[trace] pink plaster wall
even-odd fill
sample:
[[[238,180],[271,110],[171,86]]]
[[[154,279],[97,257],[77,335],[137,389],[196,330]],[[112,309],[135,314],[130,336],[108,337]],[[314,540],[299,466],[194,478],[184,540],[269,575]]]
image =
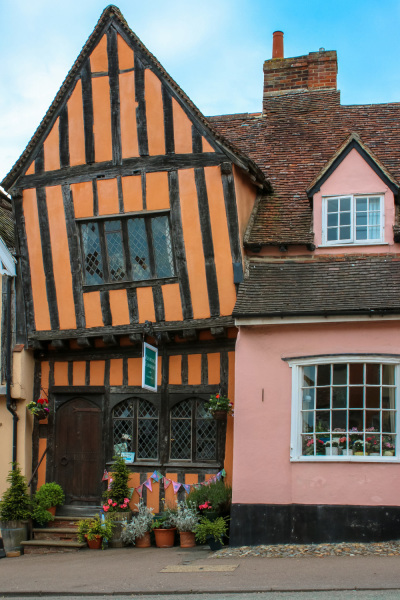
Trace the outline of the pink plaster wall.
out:
[[[399,244],[395,244],[393,240],[393,227],[395,216],[395,207],[393,194],[387,186],[365,161],[354,148],[321,187],[320,191],[313,197],[313,229],[315,236],[315,243],[317,247],[313,255],[325,255],[362,253],[366,252],[370,254],[399,252]],[[347,194],[375,194],[384,195],[384,212],[385,218],[384,243],[369,245],[352,244],[345,246],[333,246],[319,247],[322,243],[322,196],[343,195]],[[261,254],[283,257],[305,254],[304,248],[289,246],[288,251],[283,254],[276,248],[268,248]]]
[[[236,380],[234,434],[233,481],[233,503],[311,504],[398,505],[400,500],[400,465],[379,463],[309,462],[290,462],[291,408],[291,368],[282,358],[313,356],[327,354],[371,353],[399,354],[400,321],[368,322],[355,323],[336,323],[241,327],[236,346]]]

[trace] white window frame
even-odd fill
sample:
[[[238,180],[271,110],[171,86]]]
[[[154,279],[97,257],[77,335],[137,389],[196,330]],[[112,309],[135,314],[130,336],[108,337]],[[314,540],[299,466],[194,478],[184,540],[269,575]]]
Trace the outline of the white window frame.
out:
[[[322,239],[323,245],[330,246],[361,245],[367,245],[382,244],[384,241],[385,221],[384,206],[384,194],[380,193],[371,193],[367,194],[351,194],[327,196],[323,196],[322,201]],[[367,198],[378,197],[380,200],[380,206],[379,210],[380,216],[380,235],[379,239],[372,239],[356,240],[356,200],[366,198]],[[328,200],[332,200],[336,199],[339,201],[345,198],[350,198],[351,206],[350,215],[351,213],[350,235],[349,239],[343,240],[328,240],[328,212],[327,210]]]
[[[400,462],[399,439],[400,441],[400,398],[399,394],[400,388],[400,357],[396,357],[380,355],[343,355],[337,356],[334,355],[330,356],[301,358],[288,360],[288,364],[292,371],[292,408],[290,456],[291,462],[383,462],[387,463]],[[395,431],[396,435],[395,456],[345,456],[341,455],[335,456],[320,455],[310,456],[306,456],[302,454],[302,443],[301,439],[302,427],[302,417],[301,413],[302,403],[302,399],[301,388],[303,368],[305,366],[328,364],[333,364],[345,363],[365,363],[386,364],[395,365],[396,401],[396,410]]]

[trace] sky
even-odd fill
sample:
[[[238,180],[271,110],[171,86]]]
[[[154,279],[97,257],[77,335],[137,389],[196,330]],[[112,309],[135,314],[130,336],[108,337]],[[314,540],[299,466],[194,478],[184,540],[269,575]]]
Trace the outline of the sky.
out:
[[[400,0],[236,0],[120,0],[117,4],[131,28],[202,112],[206,115],[261,111],[262,106],[263,62],[272,55],[272,33],[276,30],[284,31],[284,57],[299,56],[322,48],[338,51],[338,87],[341,91],[341,104],[370,104],[400,101]],[[104,0],[0,0],[0,181],[17,160],[31,138],[106,5]]]

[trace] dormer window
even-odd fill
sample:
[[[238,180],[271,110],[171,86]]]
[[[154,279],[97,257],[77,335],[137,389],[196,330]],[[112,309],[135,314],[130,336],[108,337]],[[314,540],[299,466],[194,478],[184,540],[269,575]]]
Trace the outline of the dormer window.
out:
[[[168,214],[151,213],[147,215],[132,215],[115,218],[110,217],[87,220],[80,220],[80,228],[83,257],[85,284],[92,286],[106,284],[112,284],[117,285],[123,282],[137,282],[175,277],[175,273],[173,251]]]
[[[367,244],[380,243],[383,241],[383,227],[384,223],[383,212],[383,196],[375,195],[367,196],[350,195],[346,196],[330,197],[323,198],[323,243],[327,245]]]

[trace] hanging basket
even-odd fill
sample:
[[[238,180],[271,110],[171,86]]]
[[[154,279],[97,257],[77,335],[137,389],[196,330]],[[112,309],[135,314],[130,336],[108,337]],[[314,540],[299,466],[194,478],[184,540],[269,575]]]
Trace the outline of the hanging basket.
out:
[[[47,419],[49,413],[47,412],[49,411],[41,410],[38,412],[34,413],[34,417],[38,420],[42,420]]]
[[[223,410],[217,410],[212,412],[212,415],[215,420],[224,421],[228,420],[227,419],[227,412]]]

